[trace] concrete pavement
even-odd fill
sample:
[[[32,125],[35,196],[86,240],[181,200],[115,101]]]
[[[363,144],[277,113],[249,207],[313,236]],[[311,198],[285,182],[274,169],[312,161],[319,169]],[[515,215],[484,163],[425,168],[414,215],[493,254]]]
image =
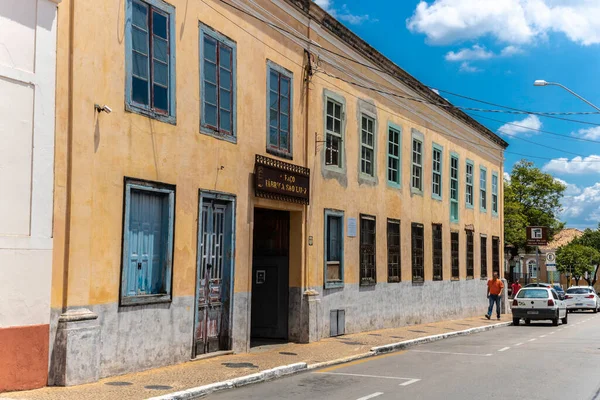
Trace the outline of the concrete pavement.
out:
[[[250,353],[223,356],[142,372],[103,379],[97,383],[66,388],[60,387],[49,387],[33,391],[0,394],[0,397],[15,399],[51,400],[90,399],[145,399],[201,386],[234,379],[278,367],[300,363],[305,363],[312,366],[337,360],[370,355],[371,348],[414,339],[466,330],[478,327],[488,327],[497,323],[510,321],[510,315],[504,315],[501,321],[484,319],[483,312],[481,317],[408,326],[397,328],[346,335],[335,338],[328,338],[316,343],[306,344],[291,344],[263,346],[253,349]]]
[[[457,400],[474,399],[526,399],[531,400],[572,399],[583,400],[599,398],[600,376],[597,371],[600,364],[600,319],[597,314],[587,313],[569,314],[569,324],[553,327],[551,323],[534,322],[529,326],[508,327],[463,337],[458,337],[414,347],[405,351],[357,361],[266,383],[214,394],[206,398],[210,400],[249,399],[287,399],[326,398],[330,400],[380,400],[406,398]]]

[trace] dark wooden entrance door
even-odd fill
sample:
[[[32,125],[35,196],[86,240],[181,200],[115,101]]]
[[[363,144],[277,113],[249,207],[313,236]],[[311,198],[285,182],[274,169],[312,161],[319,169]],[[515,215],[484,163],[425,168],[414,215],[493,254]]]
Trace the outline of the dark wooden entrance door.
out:
[[[220,350],[228,350],[230,346],[229,319],[230,311],[233,246],[233,228],[232,224],[233,206],[232,201],[208,198],[202,198],[200,211],[197,295],[194,355],[208,353]]]
[[[251,336],[255,338],[288,339],[289,285],[289,241],[290,217],[289,212],[277,211],[257,208],[254,213],[253,268],[251,327]]]

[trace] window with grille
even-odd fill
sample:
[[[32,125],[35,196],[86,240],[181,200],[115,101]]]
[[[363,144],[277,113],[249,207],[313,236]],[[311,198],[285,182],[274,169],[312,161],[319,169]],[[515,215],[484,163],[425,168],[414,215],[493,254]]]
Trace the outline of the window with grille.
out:
[[[465,196],[466,206],[471,209],[474,205],[474,166],[472,161],[467,160],[466,167],[466,189]]]
[[[480,238],[480,244],[481,266],[481,278],[486,278],[487,276],[487,237],[482,235]]]
[[[387,235],[388,257],[388,282],[401,282],[401,264],[400,251],[401,247],[400,240],[400,221],[388,219],[387,224]]]
[[[493,272],[498,272],[496,273],[500,274],[500,241],[499,237],[493,237],[492,240],[492,257],[493,265],[492,263]]]
[[[325,150],[326,164],[342,168],[342,127],[343,109],[342,104],[332,99],[327,98],[326,103],[326,137]]]
[[[216,134],[231,141],[236,136],[235,127],[235,87],[236,77],[235,73],[236,51],[235,43],[221,34],[205,26],[201,26],[201,64],[202,106],[201,125],[204,133]]]
[[[451,232],[451,263],[452,261],[451,267],[452,279],[459,279],[460,275],[459,266],[459,232]]]
[[[458,171],[459,161],[458,156],[454,155],[451,156],[450,171],[450,220],[453,222],[458,222],[459,218],[459,178],[459,169]]]
[[[175,75],[173,70],[175,59],[175,44],[172,36],[174,25],[175,9],[170,5],[161,1],[148,2],[139,0],[129,0],[128,15],[126,27],[127,31],[126,39],[128,52],[127,57],[127,100],[126,104],[129,111],[135,111],[171,123],[175,123]]]
[[[401,135],[400,130],[390,127],[388,129],[388,183],[396,186],[400,186],[401,180],[400,176],[401,172],[400,145],[400,139]]]
[[[441,146],[434,144],[432,154],[432,196],[433,198],[441,200],[442,196],[442,157],[443,151]]]
[[[376,283],[376,222],[375,217],[371,216],[361,215],[360,220],[360,285],[371,285]]]
[[[374,176],[375,154],[374,150],[375,144],[375,120],[372,118],[363,114],[361,118],[361,173],[365,174],[369,176]]]
[[[466,271],[467,279],[472,279],[474,275],[474,235],[472,230],[466,230]]]
[[[499,214],[498,213],[498,176],[495,172],[492,175],[492,213],[495,215]]]
[[[292,73],[269,61],[268,66],[267,89],[269,106],[268,115],[268,151],[289,158],[292,152],[292,104],[293,100],[292,93]]]
[[[412,277],[413,282],[419,283],[424,281],[424,228],[422,224],[413,223],[411,227],[412,257]]]
[[[486,169],[482,167],[481,169],[480,167],[480,199],[481,201],[480,208],[482,212],[486,212],[487,208],[487,173]]]
[[[344,216],[343,212],[330,210],[325,210],[325,288],[340,287],[343,283],[343,234],[344,230],[343,226]]]
[[[422,173],[423,143],[418,140],[413,138],[412,143],[412,188],[418,191],[422,191]]]
[[[442,224],[433,224],[432,227],[433,252],[432,256],[433,266],[433,280],[443,280],[443,245]]]

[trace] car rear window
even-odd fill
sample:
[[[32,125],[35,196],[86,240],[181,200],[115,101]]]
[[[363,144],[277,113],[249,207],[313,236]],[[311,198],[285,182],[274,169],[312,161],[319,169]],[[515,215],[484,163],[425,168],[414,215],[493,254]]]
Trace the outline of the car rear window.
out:
[[[518,292],[517,298],[533,298],[544,299],[548,298],[548,291],[544,289],[525,289]]]
[[[591,289],[583,288],[571,288],[566,291],[567,294],[586,294],[591,293]]]

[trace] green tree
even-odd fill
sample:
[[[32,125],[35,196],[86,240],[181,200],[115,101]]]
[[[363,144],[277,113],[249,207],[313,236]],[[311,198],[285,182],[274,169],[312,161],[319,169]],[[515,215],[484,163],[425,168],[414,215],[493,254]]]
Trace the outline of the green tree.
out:
[[[513,245],[516,249],[524,249],[526,245],[526,236],[525,227],[530,226],[545,226],[549,228],[549,241],[559,231],[564,228],[564,224],[558,220],[558,214],[561,210],[561,202],[566,186],[557,181],[549,174],[543,172],[532,163],[526,160],[522,160],[514,166],[509,179],[504,181],[504,208],[505,242]]]
[[[593,248],[600,253],[600,223],[596,230],[589,229],[585,229],[583,235],[578,238],[574,239],[571,243],[575,244],[579,244],[585,246]],[[596,260],[594,269],[592,274],[588,274],[588,278],[586,280],[590,286],[594,286],[597,281],[597,275],[600,264],[600,262]]]
[[[593,264],[598,262],[600,259],[600,253],[594,248],[578,244],[571,243],[568,244],[559,248],[556,253],[556,262],[558,271],[562,273],[570,273],[576,281],[577,286],[579,284],[579,280],[585,275],[585,272],[591,273],[594,269]]]

